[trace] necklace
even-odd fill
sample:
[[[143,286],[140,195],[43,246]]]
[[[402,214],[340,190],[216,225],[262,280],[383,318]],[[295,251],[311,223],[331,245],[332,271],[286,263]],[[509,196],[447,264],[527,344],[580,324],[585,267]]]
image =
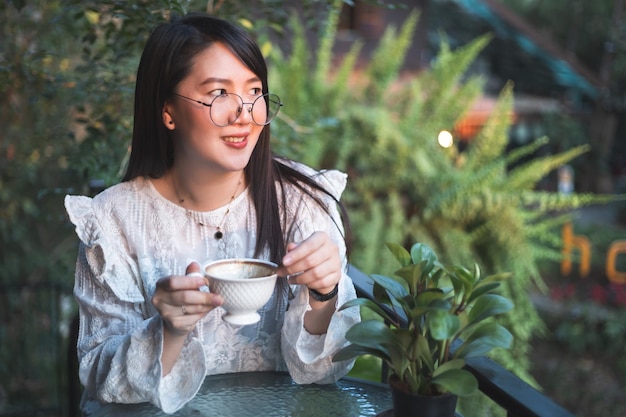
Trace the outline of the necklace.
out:
[[[238,190],[242,183],[241,177],[238,182],[234,192],[231,197],[226,207],[226,210],[222,218],[221,222],[216,226],[212,226],[216,228],[216,231],[213,236],[217,240],[223,239],[224,234],[222,229],[229,214],[231,206],[236,197]],[[172,173],[172,184],[176,194],[178,201],[179,205],[186,210],[187,217],[191,219],[193,218],[191,211],[184,206],[185,199],[181,197],[176,181]],[[203,226],[210,226],[201,221],[196,221],[198,225]]]

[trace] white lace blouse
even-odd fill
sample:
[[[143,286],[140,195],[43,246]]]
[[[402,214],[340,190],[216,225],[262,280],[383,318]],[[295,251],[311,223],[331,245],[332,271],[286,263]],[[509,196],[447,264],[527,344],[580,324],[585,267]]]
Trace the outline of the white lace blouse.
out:
[[[332,363],[332,355],[346,344],[344,336],[348,328],[360,320],[357,308],[335,312],[325,336],[310,335],[303,327],[304,315],[308,308],[308,291],[292,285],[295,298],[288,303],[288,286],[280,280],[271,299],[260,312],[262,318],[256,325],[234,326],[222,320],[223,308],[215,308],[201,320],[189,337],[171,372],[163,378],[161,360],[163,322],[151,302],[157,279],[170,275],[184,275],[186,266],[193,261],[203,264],[209,261],[233,257],[253,257],[256,238],[256,219],[248,189],[231,202],[229,214],[224,218],[227,206],[208,212],[190,212],[162,197],[148,179],[140,178],[110,187],[93,199],[83,196],[65,196],[65,207],[81,241],[76,268],[75,294],[80,310],[80,326],[78,348],[80,379],[86,389],[80,406],[88,415],[105,403],[128,403],[151,402],[169,414],[178,410],[196,394],[207,374],[287,369],[296,383],[331,383],[345,375],[354,362]],[[345,250],[337,207],[331,198],[325,197],[331,216],[292,186],[286,187],[288,221],[295,223],[290,241],[301,241],[316,231],[326,231],[339,247],[345,260]],[[337,171],[322,171],[315,179],[338,199],[345,188],[346,175]],[[337,306],[356,296],[351,280],[344,272],[339,287]],[[214,238],[215,228],[209,225],[221,225],[224,235],[219,241]]]

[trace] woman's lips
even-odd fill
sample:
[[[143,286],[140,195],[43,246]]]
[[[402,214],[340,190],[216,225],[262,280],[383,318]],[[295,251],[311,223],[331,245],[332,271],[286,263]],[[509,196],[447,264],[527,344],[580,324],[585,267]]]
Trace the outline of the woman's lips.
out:
[[[246,147],[248,142],[247,137],[248,139],[248,135],[239,135],[237,136],[228,136],[222,137],[223,142],[228,146],[232,148],[238,149],[242,149]]]
[[[228,143],[239,143],[245,141],[246,137],[245,136],[241,137],[237,136],[232,136],[228,137],[224,137],[223,140]]]

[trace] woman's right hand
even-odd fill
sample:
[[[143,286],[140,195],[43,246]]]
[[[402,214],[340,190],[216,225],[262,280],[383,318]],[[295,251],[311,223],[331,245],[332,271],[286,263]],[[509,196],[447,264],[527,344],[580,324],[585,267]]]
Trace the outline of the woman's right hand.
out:
[[[186,276],[170,276],[162,278],[157,281],[155,293],[152,298],[152,302],[159,312],[163,320],[165,329],[176,336],[185,336],[194,329],[197,322],[205,315],[216,307],[222,305],[223,301],[221,296],[199,290],[200,287],[207,285],[206,279],[202,276],[189,274],[200,273],[200,266],[194,261],[186,269]]]

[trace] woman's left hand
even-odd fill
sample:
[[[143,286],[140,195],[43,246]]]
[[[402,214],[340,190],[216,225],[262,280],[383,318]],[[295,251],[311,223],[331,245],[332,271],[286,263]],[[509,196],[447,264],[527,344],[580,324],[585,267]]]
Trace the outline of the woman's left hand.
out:
[[[342,265],[338,247],[325,232],[316,232],[303,241],[298,243],[289,243],[287,247],[287,252],[282,261],[283,265],[279,271],[279,275],[293,275],[288,282],[291,284],[305,285],[310,289],[315,290],[323,294],[327,294],[333,290],[339,281],[342,275]]]

